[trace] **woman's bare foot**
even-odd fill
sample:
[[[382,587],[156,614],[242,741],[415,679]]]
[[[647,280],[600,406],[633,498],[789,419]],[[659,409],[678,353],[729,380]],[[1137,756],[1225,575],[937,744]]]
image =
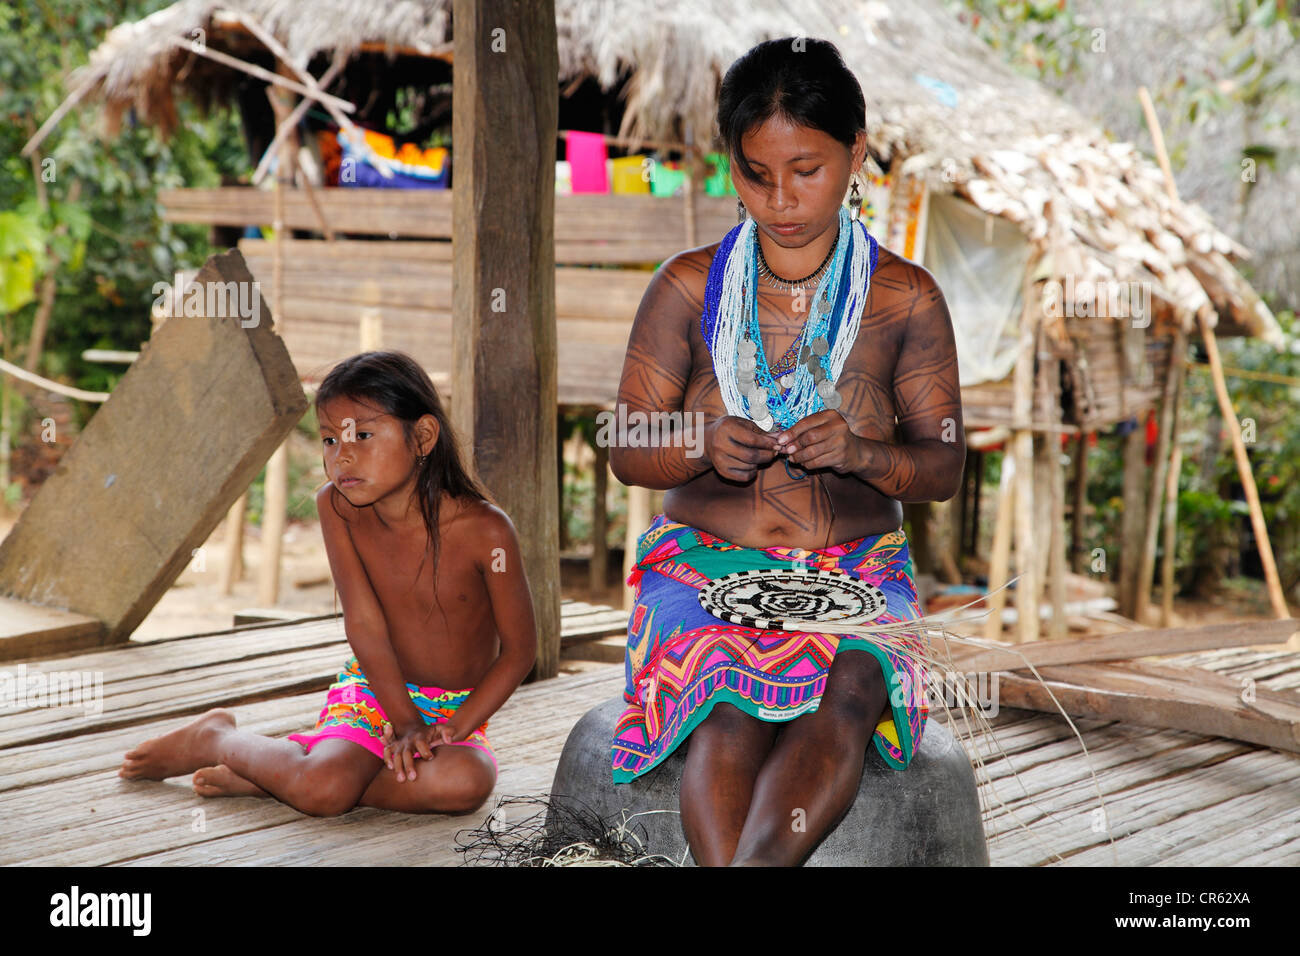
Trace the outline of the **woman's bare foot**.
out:
[[[201,768],[215,765],[219,760],[213,744],[218,734],[235,729],[234,716],[222,709],[213,709],[180,729],[146,741],[127,753],[118,776],[128,779],[150,779],[157,780],[192,773]]]
[[[270,795],[255,784],[237,774],[224,764],[202,768],[195,772],[192,783],[195,793],[203,797],[242,796],[252,796],[265,797]]]

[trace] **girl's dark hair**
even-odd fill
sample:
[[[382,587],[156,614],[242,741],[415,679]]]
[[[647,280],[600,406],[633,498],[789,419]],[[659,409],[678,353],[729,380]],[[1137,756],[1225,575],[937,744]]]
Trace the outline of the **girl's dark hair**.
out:
[[[317,414],[321,405],[341,396],[371,406],[402,421],[404,433],[414,459],[418,454],[413,425],[424,415],[431,415],[438,421],[438,435],[434,445],[418,468],[415,491],[428,533],[436,583],[439,549],[439,516],[441,491],[455,498],[467,497],[495,504],[491,497],[463,466],[455,434],[433,384],[424,369],[410,356],[397,350],[365,352],[346,359],[334,366],[321,383],[315,397]]]
[[[858,133],[865,130],[865,101],[859,82],[845,64],[836,46],[828,41],[801,37],[787,37],[761,42],[730,65],[721,85],[718,101],[717,118],[719,141],[732,162],[746,179],[757,184],[761,179],[745,158],[740,143],[745,135],[776,115],[796,124],[822,131],[852,149]]]

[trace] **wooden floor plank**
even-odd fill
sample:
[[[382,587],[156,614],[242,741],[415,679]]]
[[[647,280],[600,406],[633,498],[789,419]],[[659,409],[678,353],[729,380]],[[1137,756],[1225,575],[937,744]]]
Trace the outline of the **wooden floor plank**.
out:
[[[175,639],[51,660],[47,668],[101,670],[105,673],[105,715],[87,721],[46,709],[7,713],[0,730],[0,863],[155,864],[457,864],[454,837],[480,824],[500,796],[544,793],[569,730],[585,711],[622,693],[623,664],[577,664],[578,672],[520,688],[493,719],[489,731],[502,768],[497,790],[481,812],[462,817],[415,817],[362,809],[333,820],[311,819],[268,799],[202,800],[182,777],[163,783],[122,781],[115,775],[124,751],[147,737],[174,729],[208,706],[231,703],[242,728],[276,737],[312,725],[327,685],[347,655],[340,618]],[[1007,707],[990,720],[995,739],[970,742],[967,751],[980,755],[1005,807],[999,806],[988,784],[981,788],[993,865],[1039,865],[1061,855],[1066,866],[1157,863],[1260,865],[1296,862],[1300,847],[1300,758],[1228,740],[1104,720],[1073,719],[1087,744],[1096,785],[1070,726],[1058,715]],[[1225,677],[1253,676],[1261,686],[1279,689],[1300,678],[1300,656],[1237,648],[1188,656]],[[567,622],[625,619],[623,612],[569,602]],[[1091,828],[1100,785],[1116,844]],[[54,723],[65,736],[37,743]],[[1013,820],[1012,813],[1030,827],[1030,837]]]
[[[1293,788],[1300,777],[1300,762],[1283,759],[1273,752],[1260,749],[1239,754],[1232,759],[1200,767],[1194,774],[1186,772],[1133,785],[1107,798],[1106,819],[1115,837],[1137,835],[1140,839],[1125,839],[1120,865],[1149,865],[1178,846],[1177,842],[1162,835],[1161,826],[1186,814],[1202,813],[1201,821],[1210,821],[1222,832],[1240,825],[1240,821],[1225,804],[1274,787]],[[1093,830],[1091,809],[1072,796],[1056,802],[1071,804],[1085,812],[1055,814],[1055,821],[1042,821],[1033,827],[1039,839],[1053,845],[1058,853],[1068,852],[1067,862],[1082,851],[1106,847],[1106,834]],[[1036,865],[1047,862],[1040,849],[1019,831],[1005,833],[1002,858],[1013,865]],[[1097,861],[1108,865],[1114,862],[1108,850]]]

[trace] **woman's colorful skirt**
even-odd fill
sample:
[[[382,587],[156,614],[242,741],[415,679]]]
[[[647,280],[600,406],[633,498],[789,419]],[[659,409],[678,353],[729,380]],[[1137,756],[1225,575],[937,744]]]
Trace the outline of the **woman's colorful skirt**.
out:
[[[635,566],[626,583],[637,588],[628,630],[624,698],[628,706],[617,724],[612,748],[613,782],[625,784],[665,760],[720,700],[764,721],[783,722],[817,709],[835,654],[841,650],[865,650],[879,660],[889,693],[889,707],[872,734],[878,751],[891,768],[907,768],[922,737],[928,713],[925,666],[916,654],[922,650],[920,634],[900,634],[902,647],[888,648],[856,636],[753,627],[729,622],[707,612],[699,601],[700,590],[722,576],[741,571],[802,568],[838,571],[879,588],[888,604],[870,623],[914,620],[921,616],[906,535],[900,530],[860,538],[816,551],[788,547],[747,548],[659,515],[639,538]]]

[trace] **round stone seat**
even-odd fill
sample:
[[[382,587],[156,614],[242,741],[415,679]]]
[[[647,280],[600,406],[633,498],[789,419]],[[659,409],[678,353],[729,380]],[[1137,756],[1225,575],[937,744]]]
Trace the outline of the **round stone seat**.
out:
[[[925,726],[920,746],[907,770],[891,770],[871,743],[867,753],[857,797],[847,814],[816,848],[804,865],[825,866],[988,866],[989,862],[974,774],[967,754],[944,724],[931,719]],[[689,737],[659,766],[629,783],[614,785],[611,772],[611,746],[615,725],[626,706],[619,696],[587,712],[572,729],[561,755],[551,789],[551,802],[562,803],[570,799],[616,825],[623,815],[642,814],[629,822],[645,834],[646,851],[694,866],[680,822],[678,795]],[[672,813],[644,813],[666,810]]]

